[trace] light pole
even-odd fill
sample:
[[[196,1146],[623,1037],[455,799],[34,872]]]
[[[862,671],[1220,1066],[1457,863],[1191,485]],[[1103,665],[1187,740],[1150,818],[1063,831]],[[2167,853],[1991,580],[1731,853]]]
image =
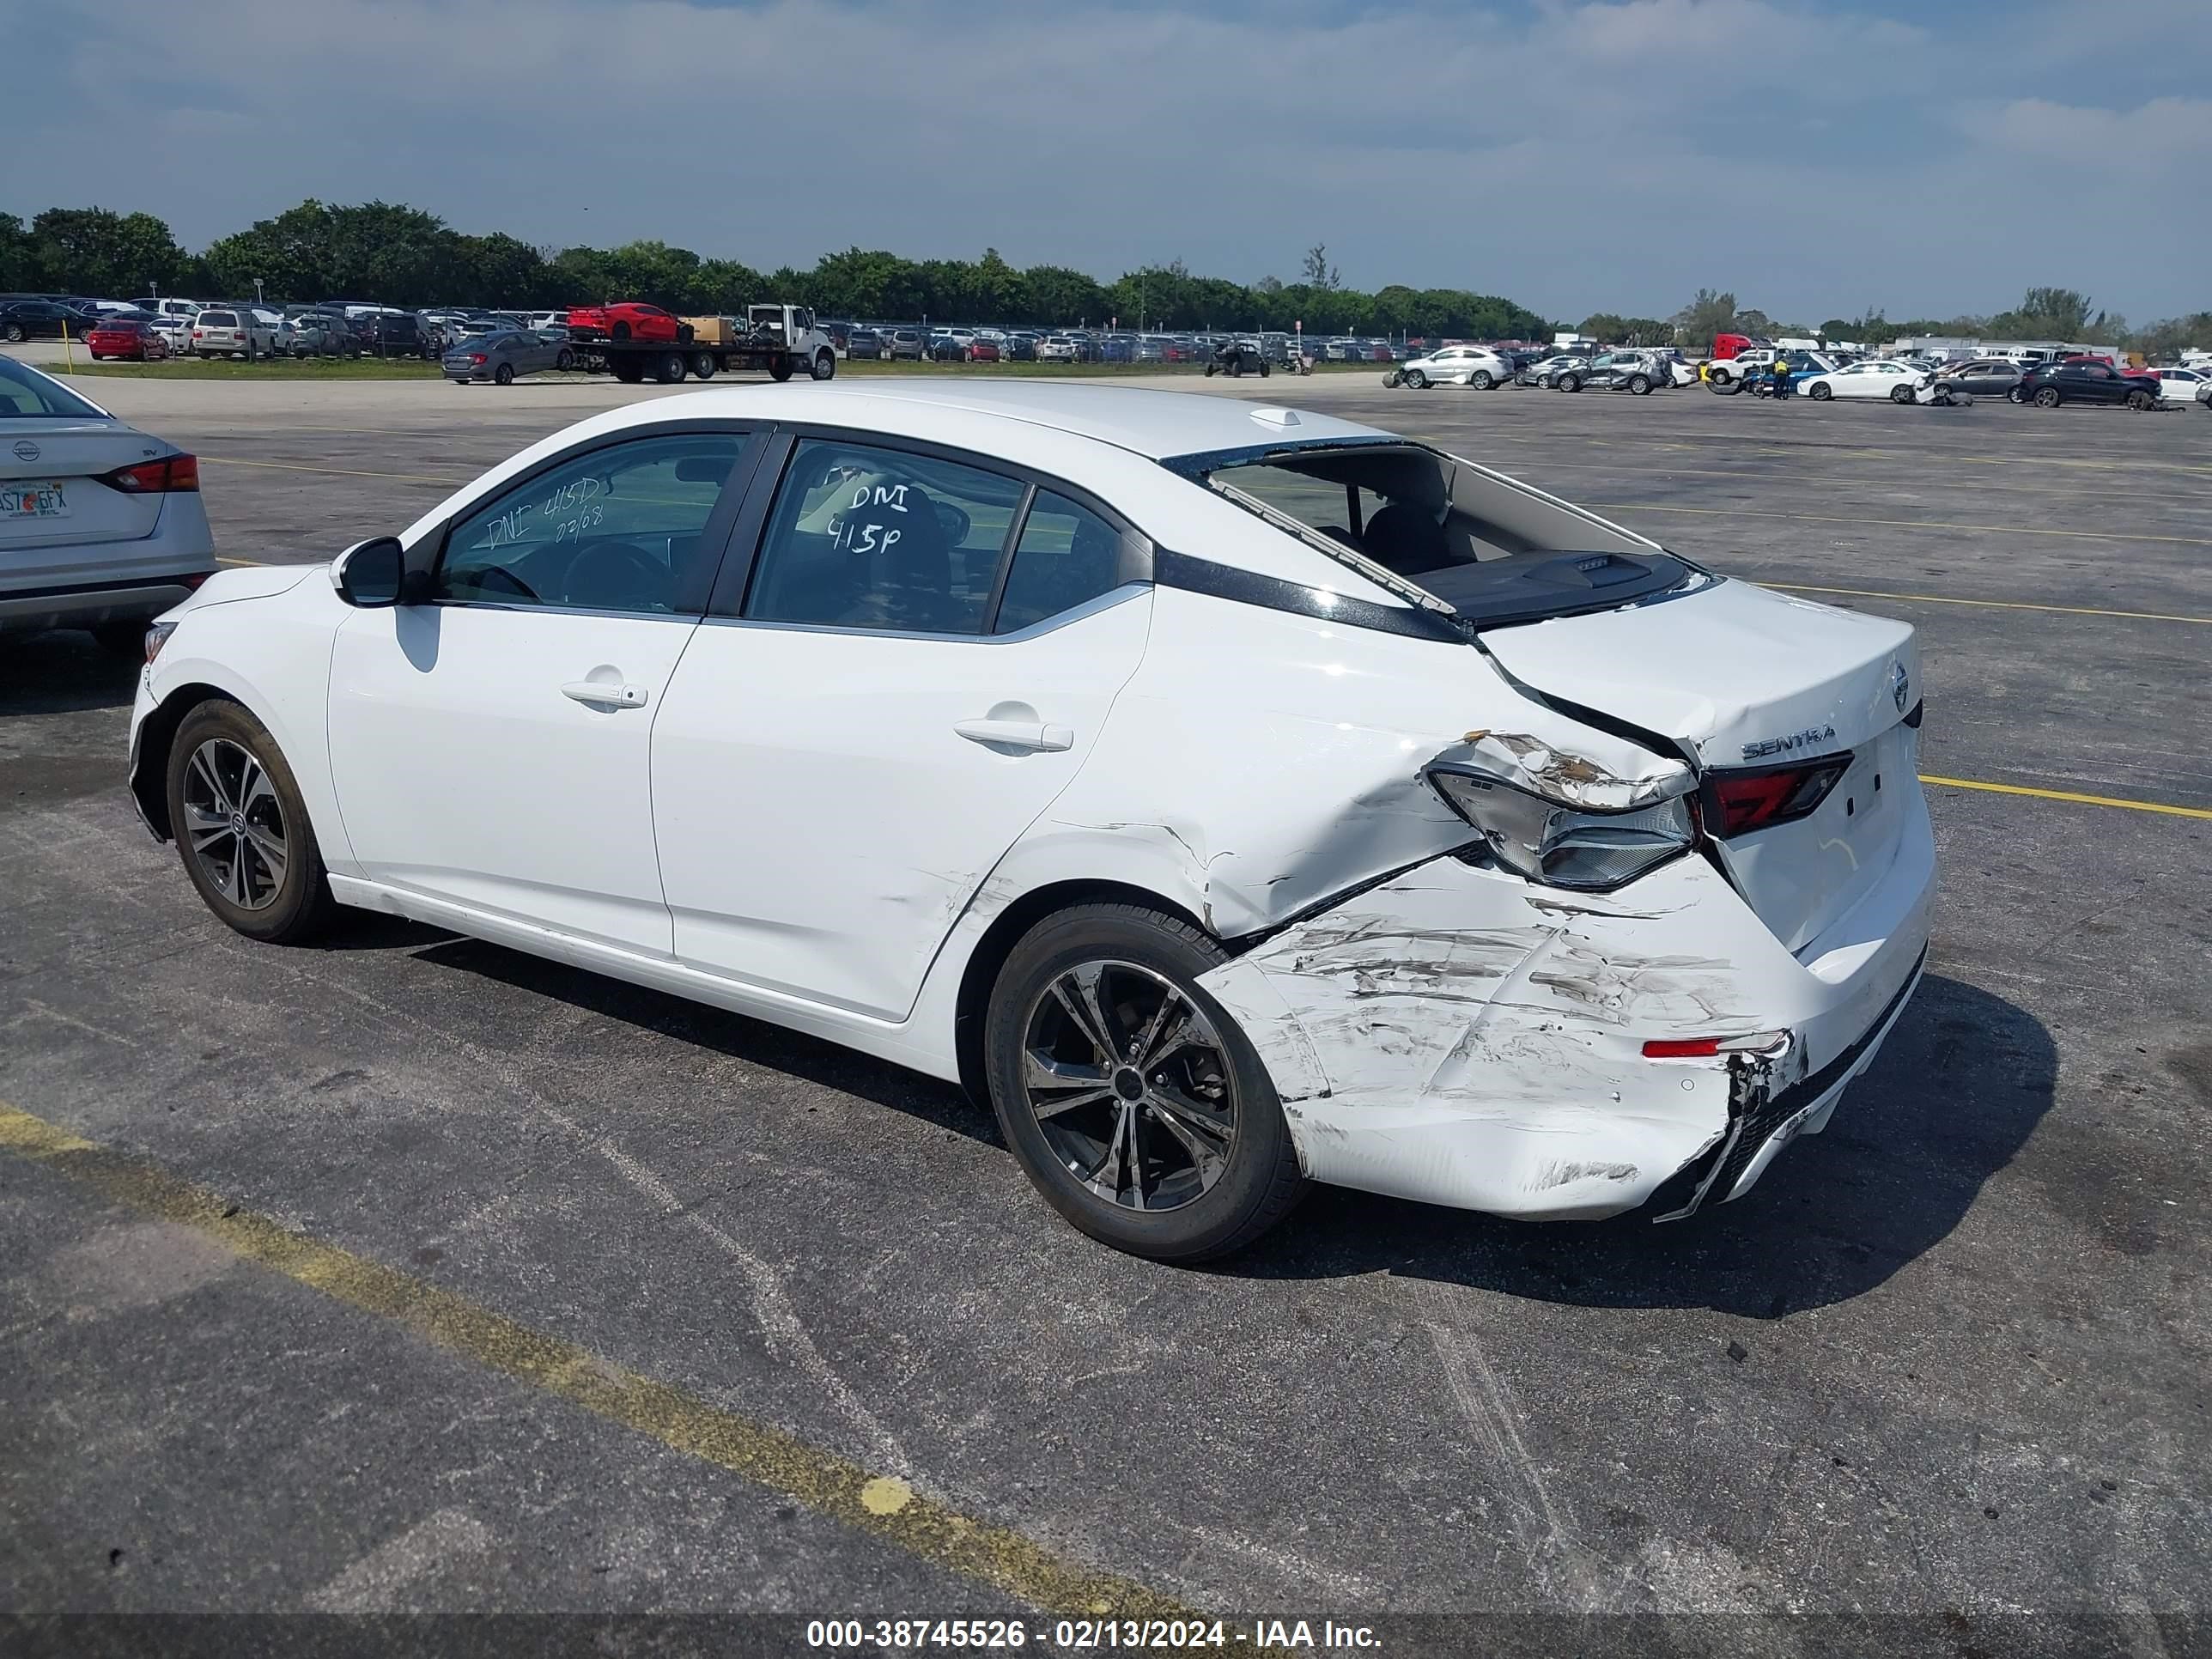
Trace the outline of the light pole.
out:
[[[258,306],[263,301],[263,279],[254,278],[254,285]]]

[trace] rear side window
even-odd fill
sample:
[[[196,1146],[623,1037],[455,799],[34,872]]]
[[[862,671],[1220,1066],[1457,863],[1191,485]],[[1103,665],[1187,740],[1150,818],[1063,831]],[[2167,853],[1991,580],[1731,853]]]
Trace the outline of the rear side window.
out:
[[[1039,490],[1033,501],[1012,562],[994,624],[994,633],[1012,633],[1066,611],[1111,590],[1119,584],[1120,541],[1118,532],[1094,513],[1050,491]]]
[[[1001,554],[1024,486],[1006,477],[927,456],[836,441],[809,439],[795,447],[770,518],[744,613],[754,620],[925,633],[981,634]]]

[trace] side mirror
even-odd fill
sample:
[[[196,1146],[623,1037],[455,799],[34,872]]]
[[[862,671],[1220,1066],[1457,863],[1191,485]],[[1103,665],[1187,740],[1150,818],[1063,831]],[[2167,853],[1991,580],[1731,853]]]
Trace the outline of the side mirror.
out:
[[[332,564],[331,578],[342,600],[357,608],[385,608],[400,605],[404,584],[405,563],[401,543],[395,538],[387,536],[362,541],[347,549]]]

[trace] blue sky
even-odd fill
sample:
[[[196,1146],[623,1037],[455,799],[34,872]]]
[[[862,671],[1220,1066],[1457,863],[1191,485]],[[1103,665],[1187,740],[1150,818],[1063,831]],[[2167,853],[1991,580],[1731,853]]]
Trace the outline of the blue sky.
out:
[[[40,69],[13,81],[0,210],[91,204],[161,212],[192,246],[303,198],[406,200],[469,230],[503,229],[542,244],[657,238],[768,268],[847,246],[1074,264],[1103,276],[1167,259],[1242,280],[1293,276],[1304,247],[1325,240],[1348,283],[1453,286],[1505,294],[1552,316],[1672,313],[1700,285],[1727,289],[1779,319],[1811,323],[1878,305],[1895,317],[2000,309],[2033,283],[2079,287],[2136,322],[2212,307],[2212,0],[1505,0],[1465,5],[1435,0],[1081,0],[1044,7],[1013,0],[773,0],[708,5],[682,0],[44,0],[14,35],[15,61]]]

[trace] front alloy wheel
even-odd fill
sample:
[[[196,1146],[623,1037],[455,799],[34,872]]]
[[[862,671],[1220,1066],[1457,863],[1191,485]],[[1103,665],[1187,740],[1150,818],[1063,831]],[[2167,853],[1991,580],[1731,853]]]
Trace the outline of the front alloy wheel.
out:
[[[268,771],[248,750],[225,737],[204,739],[191,752],[182,786],[183,822],[177,826],[191,857],[211,886],[233,905],[249,912],[267,909],[282,890],[291,856],[285,816]]]

